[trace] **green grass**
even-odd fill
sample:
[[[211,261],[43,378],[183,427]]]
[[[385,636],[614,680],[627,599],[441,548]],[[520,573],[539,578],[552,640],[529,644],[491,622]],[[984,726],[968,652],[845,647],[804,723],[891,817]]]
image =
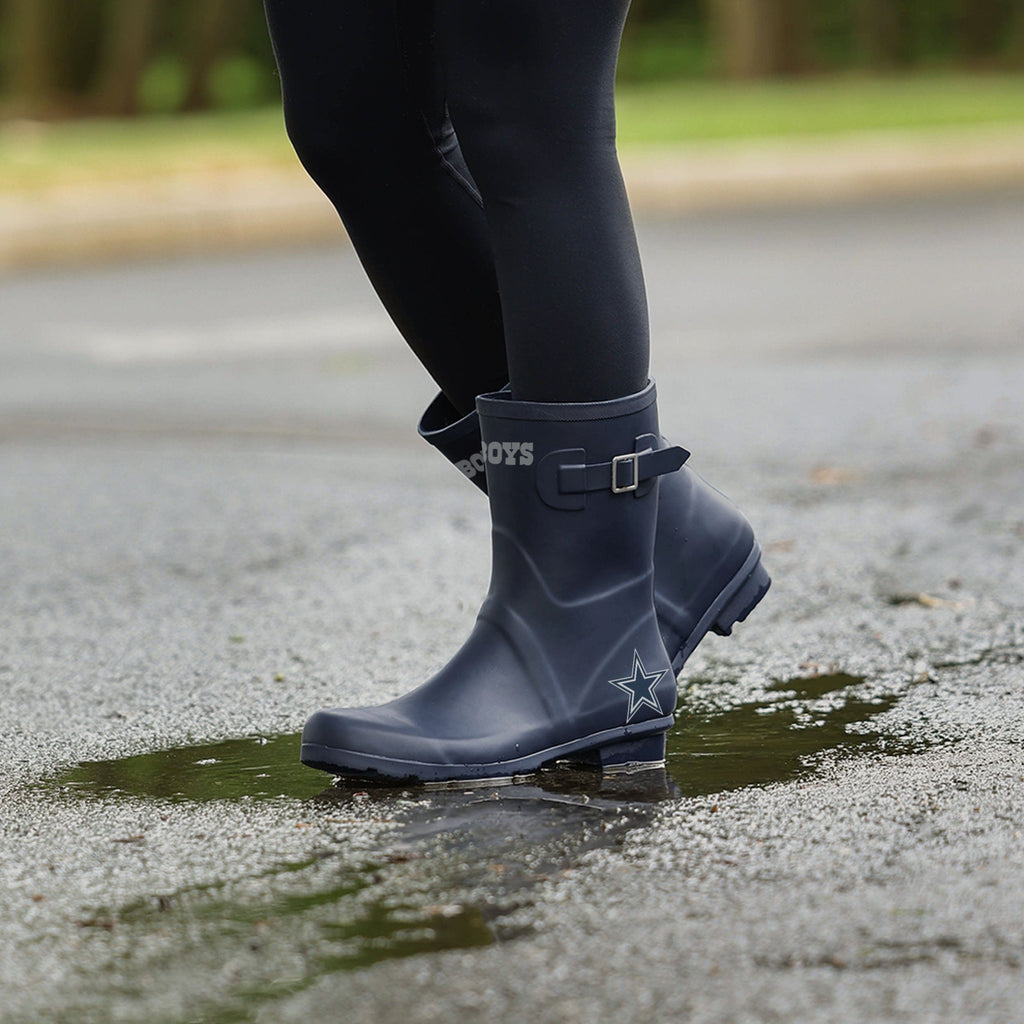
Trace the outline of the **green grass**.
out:
[[[619,132],[622,145],[787,135],[806,135],[892,129],[914,129],[995,124],[1024,124],[1024,76],[961,76],[877,78],[845,77],[732,84],[703,82],[661,83],[623,87],[619,97]]]
[[[985,125],[1024,125],[1024,76],[972,76],[962,75],[890,78],[844,77],[735,84],[701,81],[662,82],[624,85],[619,93],[619,132],[623,147],[709,140]],[[86,121],[52,124],[8,123],[0,127],[0,192],[42,190],[107,181],[127,181],[210,171],[294,167],[296,162],[284,133],[280,111],[275,108],[247,112],[148,118],[118,122]]]
[[[297,163],[285,133],[279,107],[252,111],[173,116],[153,116],[113,121],[85,120],[59,123],[9,122],[0,126],[0,193],[10,190],[37,190],[114,181],[134,181],[200,172],[230,172],[245,168],[292,167]]]

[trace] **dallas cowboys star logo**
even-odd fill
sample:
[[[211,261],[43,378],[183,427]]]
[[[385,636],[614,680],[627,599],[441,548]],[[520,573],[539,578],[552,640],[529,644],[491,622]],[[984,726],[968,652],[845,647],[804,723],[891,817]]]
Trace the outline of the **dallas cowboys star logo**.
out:
[[[634,649],[632,675],[626,678],[610,680],[610,684],[621,690],[629,696],[627,724],[643,706],[649,707],[660,715],[662,710],[654,692],[655,687],[667,673],[668,669],[652,673],[646,671],[638,652]]]

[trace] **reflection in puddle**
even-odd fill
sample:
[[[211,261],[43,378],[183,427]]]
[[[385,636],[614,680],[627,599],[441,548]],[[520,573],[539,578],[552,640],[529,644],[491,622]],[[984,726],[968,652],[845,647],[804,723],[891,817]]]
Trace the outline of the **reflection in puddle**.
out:
[[[253,892],[253,879],[180,892],[159,901],[148,900],[123,909],[117,916],[118,927],[130,927],[134,934],[171,934],[179,951],[176,966],[189,983],[211,965],[229,964],[239,981],[212,1003],[204,999],[200,1018],[207,1023],[248,1020],[262,1003],[304,990],[324,976],[418,954],[489,946],[496,940],[483,912],[476,907],[430,899],[420,884],[401,894],[379,890],[380,864],[356,868],[333,859],[324,864],[288,868],[265,877],[263,889]]]
[[[483,909],[451,898],[451,884],[442,872],[427,870],[428,858],[395,853],[383,862],[354,864],[340,850],[337,855],[319,856],[303,863],[279,865],[258,876],[229,878],[212,885],[190,887],[123,906],[105,920],[106,934],[132,935],[132,951],[116,955],[113,973],[123,983],[137,976],[143,989],[150,990],[158,977],[170,992],[191,992],[188,1018],[212,1024],[252,1020],[261,1006],[304,990],[325,976],[419,954],[488,946],[496,940]],[[157,956],[145,952],[147,946],[174,952]],[[389,861],[400,868],[386,878]],[[401,872],[407,862],[414,870]]]
[[[201,1010],[205,1021],[247,1020],[266,1001],[303,989],[325,975],[420,953],[485,945],[530,926],[512,912],[528,906],[536,883],[575,865],[586,850],[616,846],[633,829],[650,821],[658,801],[698,796],[793,779],[813,773],[820,755],[886,749],[886,738],[870,723],[895,705],[898,697],[866,695],[860,677],[833,674],[773,683],[759,699],[716,707],[724,689],[712,683],[698,684],[680,707],[678,723],[669,736],[667,770],[603,778],[598,773],[555,765],[516,785],[468,789],[368,788],[366,784],[324,786],[325,776],[298,763],[299,734],[240,739],[81,764],[44,784],[50,793],[97,798],[148,798],[179,802],[304,800],[325,841],[325,852],[306,864],[285,864],[258,877],[238,877],[121,907],[111,919],[136,935],[171,936],[181,970],[201,974],[233,963],[239,980]],[[331,832],[339,810],[355,799],[379,801],[399,823],[398,847],[373,864],[356,861],[344,834]]]

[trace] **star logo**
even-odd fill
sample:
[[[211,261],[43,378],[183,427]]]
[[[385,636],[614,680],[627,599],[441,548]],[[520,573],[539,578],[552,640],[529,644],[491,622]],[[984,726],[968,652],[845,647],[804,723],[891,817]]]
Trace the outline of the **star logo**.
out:
[[[668,669],[652,673],[646,671],[638,652],[634,649],[632,675],[625,678],[610,680],[610,684],[621,690],[629,696],[629,704],[627,718],[627,724],[642,707],[649,707],[658,714],[662,714],[662,709],[654,693],[655,687],[667,673]]]

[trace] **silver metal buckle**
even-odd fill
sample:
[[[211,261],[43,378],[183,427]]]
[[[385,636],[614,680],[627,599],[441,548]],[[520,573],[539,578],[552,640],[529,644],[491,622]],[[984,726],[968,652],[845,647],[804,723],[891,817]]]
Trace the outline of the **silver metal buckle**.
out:
[[[613,494],[629,493],[637,490],[639,483],[639,466],[638,461],[640,453],[635,452],[613,457],[611,465],[611,490]],[[618,487],[618,467],[624,463],[631,463],[633,468],[632,475],[632,481],[628,486]]]

